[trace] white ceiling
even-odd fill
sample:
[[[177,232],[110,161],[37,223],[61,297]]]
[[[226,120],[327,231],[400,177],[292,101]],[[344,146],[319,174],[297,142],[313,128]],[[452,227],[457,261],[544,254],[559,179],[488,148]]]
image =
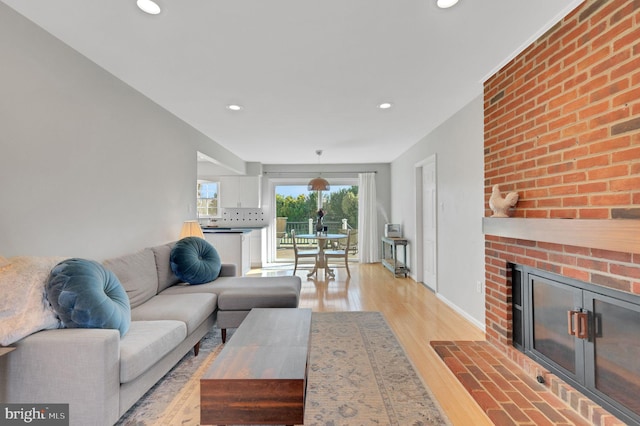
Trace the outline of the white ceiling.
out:
[[[315,149],[323,149],[322,163],[363,163],[392,161],[471,100],[482,93],[482,81],[583,0],[462,0],[453,9],[438,9],[433,0],[157,0],[164,12],[154,17],[140,11],[133,0],[1,0],[37,24],[245,161],[267,164],[318,164]],[[244,110],[234,113],[225,107],[232,102],[244,105]],[[375,106],[384,101],[393,102],[393,109],[381,110]]]

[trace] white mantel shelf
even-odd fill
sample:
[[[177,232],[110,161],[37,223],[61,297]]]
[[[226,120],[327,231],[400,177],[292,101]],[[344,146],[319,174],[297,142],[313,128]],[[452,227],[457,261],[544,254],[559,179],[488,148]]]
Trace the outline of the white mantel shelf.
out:
[[[614,219],[609,220],[603,219],[549,219],[501,218],[483,217],[483,234],[526,240],[553,243],[631,253],[640,253],[640,220]]]

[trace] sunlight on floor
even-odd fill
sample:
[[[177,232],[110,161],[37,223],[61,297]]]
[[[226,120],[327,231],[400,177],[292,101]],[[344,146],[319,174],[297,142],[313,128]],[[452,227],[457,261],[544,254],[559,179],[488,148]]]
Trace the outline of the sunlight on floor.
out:
[[[295,274],[301,278],[302,283],[300,307],[311,308],[315,311],[352,311],[375,310],[392,313],[396,311],[388,303],[389,292],[393,294],[394,299],[402,300],[415,297],[415,290],[408,291],[409,287],[415,289],[415,282],[402,278],[395,278],[385,269],[381,268],[380,264],[363,264],[350,262],[351,277],[348,276],[345,267],[333,267],[335,274],[335,278],[328,277],[321,268],[318,276],[306,277],[312,268],[312,264],[299,265]],[[293,271],[293,263],[279,263],[269,265],[259,269],[252,269],[248,275],[255,276],[278,276],[291,275]]]

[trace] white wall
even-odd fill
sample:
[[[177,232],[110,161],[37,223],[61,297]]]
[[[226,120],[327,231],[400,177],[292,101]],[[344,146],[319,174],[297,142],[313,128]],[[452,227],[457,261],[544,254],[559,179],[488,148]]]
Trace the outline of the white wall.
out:
[[[482,218],[484,214],[483,155],[483,96],[479,96],[448,120],[391,163],[391,222],[402,224],[404,235],[415,243],[416,237],[416,194],[415,165],[435,153],[437,158],[437,195],[438,210],[437,214],[438,262],[438,296],[479,326],[484,329],[484,292],[476,292],[476,283],[479,279],[484,284],[484,238],[482,232]],[[416,265],[416,248],[409,245],[411,265]],[[411,273],[415,279],[415,269]]]
[[[196,148],[215,158],[217,149],[226,160],[230,154],[212,141],[21,16],[5,5],[0,3],[0,195],[0,255],[53,255],[86,257],[98,260],[176,239],[183,220],[195,218]],[[238,167],[237,157],[232,161]]]

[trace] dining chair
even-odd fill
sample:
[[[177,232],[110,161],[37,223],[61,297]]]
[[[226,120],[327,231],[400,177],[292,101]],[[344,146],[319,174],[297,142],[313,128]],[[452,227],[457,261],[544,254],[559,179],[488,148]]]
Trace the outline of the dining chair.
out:
[[[346,269],[348,275],[350,278],[350,273],[348,265],[348,261],[349,245],[351,235],[351,231],[349,228],[346,232],[347,237],[346,238],[345,249],[330,249],[324,251],[325,261],[328,269],[331,258],[332,259],[344,259],[344,265]]]
[[[314,258],[314,267],[317,263],[317,258],[319,254],[319,249],[299,249],[296,240],[295,230],[291,229],[291,235],[293,243],[294,253],[295,259],[293,275],[295,275],[297,269],[299,258]]]
[[[344,248],[351,252],[352,256],[353,255],[357,254],[358,248],[358,228],[349,228],[350,232],[350,236],[348,244],[345,240],[338,241],[338,248]],[[346,234],[347,230],[342,228],[339,232],[340,233]]]

